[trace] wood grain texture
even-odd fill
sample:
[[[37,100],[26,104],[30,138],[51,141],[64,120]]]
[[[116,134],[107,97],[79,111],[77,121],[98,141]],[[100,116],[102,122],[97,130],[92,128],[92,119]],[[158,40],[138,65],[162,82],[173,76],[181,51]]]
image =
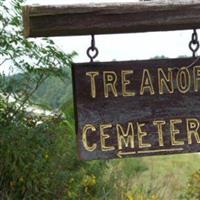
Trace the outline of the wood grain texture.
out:
[[[158,31],[179,30],[196,28],[200,28],[200,2],[197,0],[169,0],[165,1],[150,1],[134,3],[92,4],[64,5],[48,5],[50,6],[41,5],[25,6],[23,7],[24,13],[25,29],[24,34],[27,37],[58,36],[78,35],[99,34],[124,33],[137,32]]]
[[[193,131],[191,136],[192,143],[189,142],[189,134],[187,122],[188,119],[196,119],[200,125],[200,72],[199,70],[198,91],[194,91],[194,83],[197,79],[193,77],[194,68],[197,67],[200,69],[200,60],[194,64],[194,59],[165,59],[161,60],[129,61],[125,62],[89,63],[73,64],[73,77],[76,124],[76,130],[79,154],[79,157],[86,160],[119,158],[135,156],[136,157],[142,156],[161,155],[196,152],[200,152],[200,140],[198,144]],[[161,95],[159,92],[158,79],[158,68],[162,68],[166,75],[168,69],[172,70],[174,92],[170,93],[166,91]],[[115,125],[120,124],[126,133],[129,122],[133,124],[134,134],[134,148],[131,148],[130,141],[128,146],[121,149],[119,145],[118,133]],[[112,90],[109,94],[109,98],[105,98],[104,94],[103,73],[106,71],[113,71],[117,76],[116,88],[118,95],[117,97],[113,95]],[[182,67],[188,67],[190,75],[190,89],[185,93],[181,93],[177,86],[177,77]],[[144,69],[148,69],[152,82],[155,93],[151,96],[148,88],[142,96],[140,90]],[[121,76],[122,70],[134,71],[135,72],[127,77],[130,82],[127,86],[127,90],[135,92],[135,96],[122,96],[122,80]],[[103,150],[102,147],[100,125],[111,124],[113,128],[106,128],[104,134],[110,135],[105,139],[106,146],[112,146],[114,150]],[[85,148],[83,138],[83,130],[87,123],[95,127],[95,130],[88,129],[87,134],[87,142],[89,146],[96,144],[94,151],[89,151]],[[95,78],[96,86],[96,98],[91,98],[91,79],[85,74],[90,71],[99,73]],[[163,145],[159,144],[158,130],[154,124],[157,121],[164,121],[163,130]],[[143,142],[152,145],[149,147],[142,147],[139,144],[139,133],[138,124],[144,124],[141,129],[148,134],[142,138]],[[198,137],[200,137],[200,127],[191,124],[192,130],[197,130]],[[173,144],[172,137],[174,133],[176,138],[177,144]],[[179,123],[173,124],[173,120]],[[131,135],[130,128],[129,135]]]

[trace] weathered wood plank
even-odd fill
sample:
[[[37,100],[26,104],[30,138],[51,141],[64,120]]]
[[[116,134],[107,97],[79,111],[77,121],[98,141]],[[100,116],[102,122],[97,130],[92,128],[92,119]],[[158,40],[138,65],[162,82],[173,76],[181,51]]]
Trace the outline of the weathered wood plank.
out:
[[[185,29],[200,28],[200,4],[199,0],[167,0],[165,1],[150,1],[133,3],[93,4],[63,5],[42,6],[42,5],[23,6],[24,15],[23,13],[24,23],[24,35],[27,37],[56,36],[81,35],[96,34],[121,33],[137,32],[156,31],[181,30]]]

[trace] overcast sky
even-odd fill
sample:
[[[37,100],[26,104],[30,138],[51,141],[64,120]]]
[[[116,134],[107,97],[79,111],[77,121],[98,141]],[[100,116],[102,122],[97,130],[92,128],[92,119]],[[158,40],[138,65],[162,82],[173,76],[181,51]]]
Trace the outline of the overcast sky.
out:
[[[188,44],[191,38],[192,29],[188,31],[157,32],[148,33],[126,34],[102,35],[96,35],[96,45],[99,50],[99,55],[97,59],[99,61],[124,60],[147,59],[157,56],[161,56],[163,55],[167,57],[173,58],[185,55],[191,56],[191,52],[189,51]],[[57,37],[53,38],[57,45],[67,53],[68,53],[74,50],[80,55],[74,60],[77,62],[86,62],[89,60],[86,55],[86,51],[90,44],[90,36],[71,36],[69,37]],[[64,4],[87,3],[91,3],[114,2],[129,2],[126,0],[102,0],[63,0],[27,0],[26,4]]]

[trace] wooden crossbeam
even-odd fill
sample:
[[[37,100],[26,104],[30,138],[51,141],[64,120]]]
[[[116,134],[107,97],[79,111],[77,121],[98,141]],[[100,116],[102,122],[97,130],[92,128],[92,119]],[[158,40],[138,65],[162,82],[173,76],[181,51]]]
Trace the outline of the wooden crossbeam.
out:
[[[158,1],[154,1],[147,1],[134,3],[90,4],[66,5],[28,5],[23,7],[24,29],[24,33],[25,37],[61,36],[78,35],[101,34],[123,33],[138,32],[157,31],[180,30],[198,28],[200,28],[200,0],[164,0]]]

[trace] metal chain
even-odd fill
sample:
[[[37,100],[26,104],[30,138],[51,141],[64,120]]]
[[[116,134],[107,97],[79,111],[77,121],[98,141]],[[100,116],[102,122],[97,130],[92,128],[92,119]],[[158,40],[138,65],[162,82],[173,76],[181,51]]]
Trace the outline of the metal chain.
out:
[[[198,39],[198,35],[196,29],[194,29],[192,34],[192,38],[189,44],[189,47],[192,52],[194,59],[196,57],[196,53],[198,50],[200,46]]]
[[[192,52],[192,54],[194,58],[196,57],[196,53],[199,49],[200,48],[200,44],[198,39],[198,35],[196,29],[193,30],[193,31],[191,40],[189,44],[189,47]],[[87,50],[87,55],[90,59],[90,62],[93,62],[96,57],[98,56],[99,52],[95,45],[95,37],[92,33],[91,38],[91,45]]]
[[[87,50],[87,55],[90,59],[90,62],[93,62],[96,57],[98,56],[99,52],[97,48],[95,46],[95,39],[94,35],[91,35],[91,45]]]

